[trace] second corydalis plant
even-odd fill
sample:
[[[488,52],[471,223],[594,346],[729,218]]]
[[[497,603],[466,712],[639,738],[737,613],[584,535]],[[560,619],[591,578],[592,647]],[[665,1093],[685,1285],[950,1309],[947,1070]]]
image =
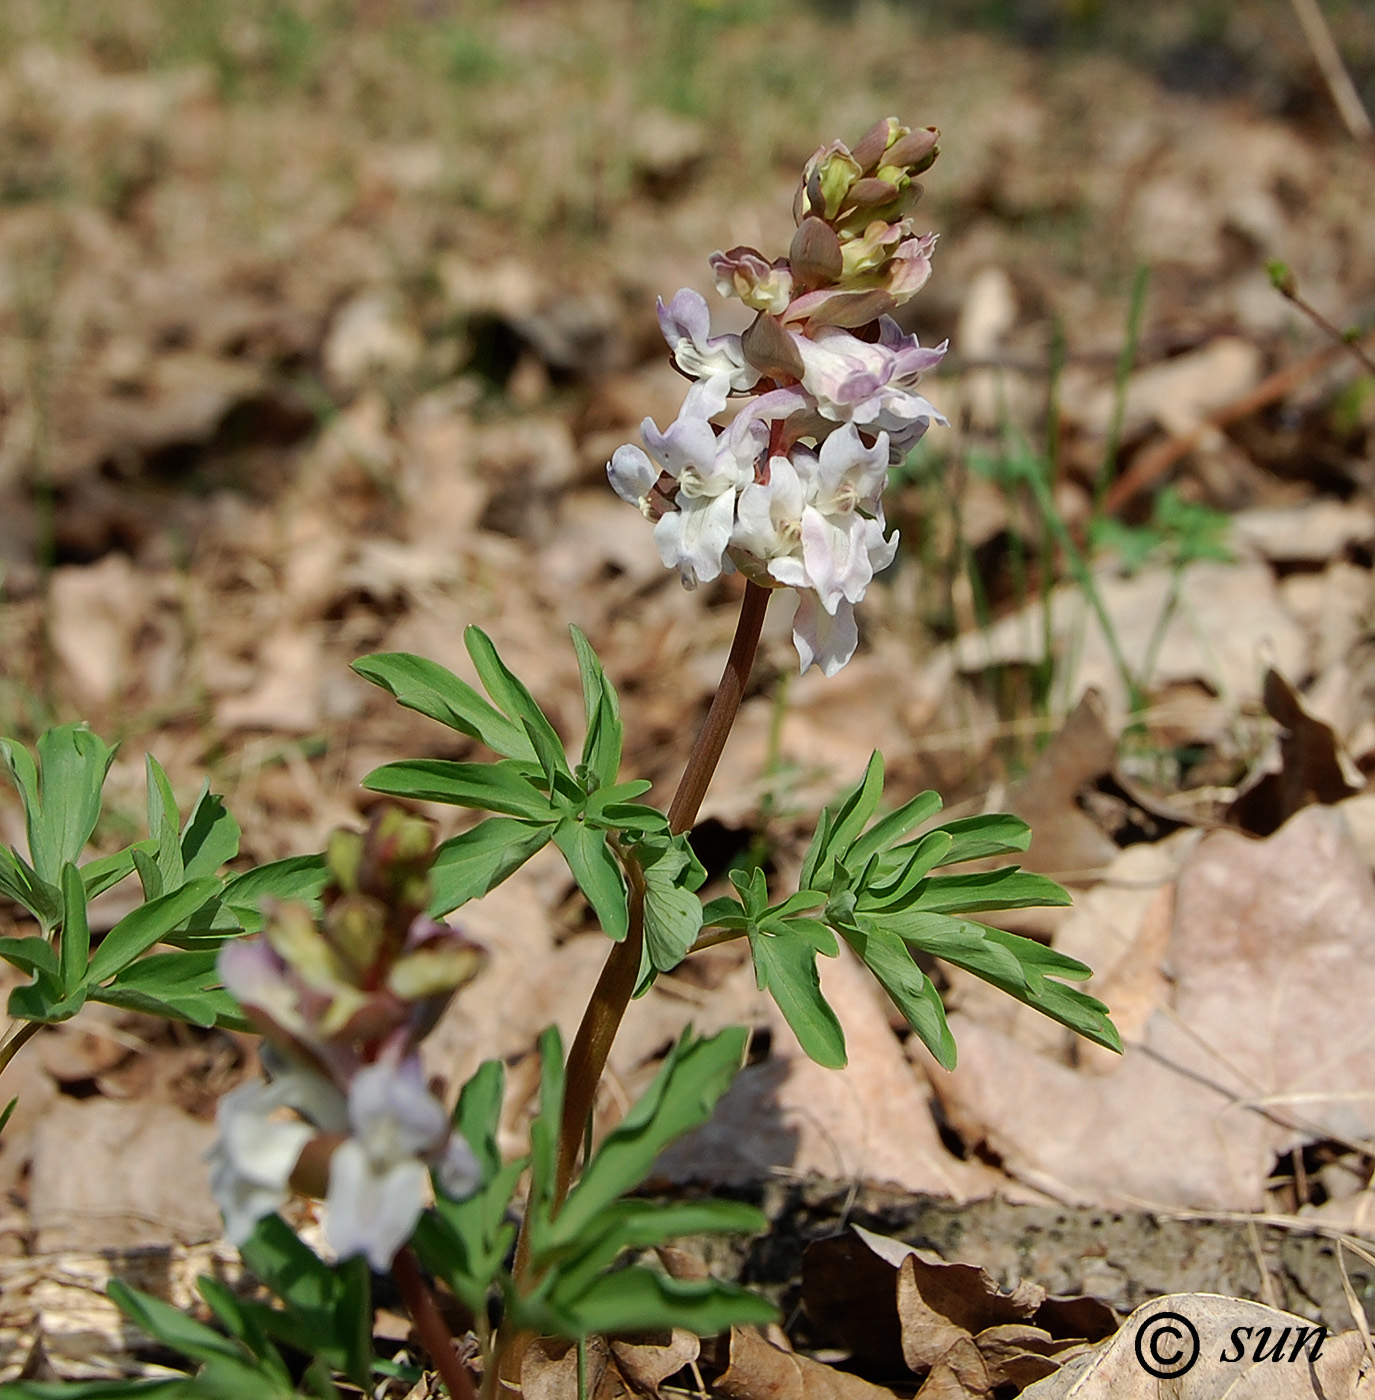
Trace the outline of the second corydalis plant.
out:
[[[756,585],[800,592],[793,634],[803,670],[815,664],[831,676],[850,659],[858,642],[853,610],[873,577],[895,557],[898,535],[887,536],[881,497],[889,470],[933,424],[946,421],[915,387],[946,353],[903,333],[888,313],[912,298],[928,280],[935,234],[916,235],[911,215],[921,190],[915,179],[939,154],[935,129],[911,131],[890,117],[873,127],[852,151],[839,141],[819,149],[805,167],[793,208],[797,229],[787,257],[771,260],[743,246],[711,256],[718,292],[739,298],[759,314],[744,335],[712,335],[706,300],[687,288],[659,307],[660,324],[676,367],[694,382],[674,423],[662,432],[650,418],[641,425],[646,450],[630,444],[617,450],[607,468],[614,489],[651,519],[662,558],[690,588],[737,569]],[[713,425],[732,397],[750,395],[724,430]]]
[[[321,920],[301,903],[283,903],[271,910],[261,938],[226,942],[218,958],[221,977],[265,1040],[270,1082],[251,1081],[223,1098],[218,1111],[219,1138],[210,1156],[212,1187],[232,1244],[247,1242],[260,1220],[280,1208],[292,1187],[326,1198],[326,1239],[343,1258],[363,1254],[375,1269],[386,1270],[413,1232],[427,1199],[430,1168],[450,1197],[462,1198],[478,1183],[478,1163],[426,1082],[417,1049],[456,989],[473,977],[485,962],[483,951],[459,932],[427,916],[434,837],[428,823],[387,806],[376,813],[365,836],[340,830],[331,841]]]

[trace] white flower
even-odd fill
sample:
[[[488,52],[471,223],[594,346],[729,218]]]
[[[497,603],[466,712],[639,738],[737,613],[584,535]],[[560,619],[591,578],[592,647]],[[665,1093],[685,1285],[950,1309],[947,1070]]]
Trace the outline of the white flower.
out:
[[[666,306],[661,299],[657,303],[659,325],[671,351],[674,362],[683,373],[700,380],[724,373],[728,378],[730,389],[735,392],[746,392],[758,382],[759,372],[745,361],[739,335],[728,334],[710,338],[710,315],[706,300],[692,289],[681,289]]]
[[[419,1058],[413,1054],[397,1064],[382,1060],[361,1069],[350,1083],[348,1103],[349,1138],[336,1149],[330,1164],[325,1235],[342,1258],[363,1253],[373,1268],[384,1272],[412,1233],[428,1199],[428,1160],[440,1159],[441,1184],[448,1195],[468,1195],[478,1184],[481,1170],[466,1143],[452,1135],[444,1108],[425,1086]]]
[[[316,1136],[317,1128],[302,1120],[281,1118],[282,1109],[311,1107],[321,1118],[343,1120],[343,1097],[327,1079],[295,1066],[286,1070],[270,1083],[247,1082],[223,1097],[217,1108],[218,1138],[206,1154],[209,1165],[211,1191],[225,1221],[226,1238],[237,1247],[248,1240],[260,1220],[278,1210],[289,1197],[288,1182],[305,1145]]]
[[[853,424],[846,424],[824,440],[818,454],[805,447],[794,448],[791,457],[772,456],[765,475],[742,490],[731,544],[737,563],[749,576],[761,564],[773,582],[798,589],[802,598],[794,622],[794,636],[803,672],[815,663],[831,676],[849,660],[858,641],[852,606],[861,600],[875,573],[889,565],[897,549],[897,536],[885,540],[881,495],[886,480],[889,446],[883,433],[867,447]]]

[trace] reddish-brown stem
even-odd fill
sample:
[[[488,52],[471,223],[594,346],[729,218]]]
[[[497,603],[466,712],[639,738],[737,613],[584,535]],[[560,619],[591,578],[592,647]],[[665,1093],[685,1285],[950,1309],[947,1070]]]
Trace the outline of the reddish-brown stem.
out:
[[[557,1199],[561,1202],[567,1191],[596,1092],[615,1035],[633,993],[639,974],[643,937],[643,885],[632,863],[631,880],[630,934],[619,944],[613,945],[569,1053],[567,1068],[567,1088],[561,1129]],[[690,830],[714,773],[742,700],[756,653],[770,591],[752,583],[747,583],[733,644],[712,705],[698,735],[668,813],[669,829],[676,834]]]
[[[560,1204],[568,1191],[597,1090],[615,1036],[636,986],[642,954],[644,885],[634,861],[630,861],[630,927],[626,938],[612,947],[570,1049],[566,1069],[566,1094],[561,1122],[556,1197]],[[677,835],[691,828],[716,768],[740,706],[756,654],[770,591],[748,581],[733,642],[723,675],[668,812],[669,829]],[[496,1361],[498,1385],[518,1390],[521,1359],[530,1339],[528,1333],[502,1336]],[[528,1235],[522,1229],[513,1271],[519,1285],[529,1266]]]
[[[400,1250],[393,1261],[392,1272],[417,1332],[452,1400],[478,1400],[476,1390],[465,1366],[454,1349],[452,1336],[424,1280],[414,1254],[407,1245]]]

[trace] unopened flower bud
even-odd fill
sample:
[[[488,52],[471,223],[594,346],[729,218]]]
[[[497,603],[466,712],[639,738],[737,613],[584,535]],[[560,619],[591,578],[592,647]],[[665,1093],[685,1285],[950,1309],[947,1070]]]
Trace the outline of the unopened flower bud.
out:
[[[939,153],[938,143],[940,135],[938,128],[931,127],[910,132],[900,137],[883,152],[881,166],[905,169],[912,175],[918,175],[931,167]]]
[[[747,361],[767,377],[777,380],[799,380],[803,372],[803,363],[795,344],[775,318],[762,312],[742,336],[742,347]]]
[[[868,172],[876,168],[880,159],[892,144],[907,134],[908,129],[891,116],[877,122],[853,148],[852,155],[863,171]]]
[[[346,893],[355,893],[358,888],[359,870],[364,856],[364,839],[361,833],[345,828],[338,828],[329,835],[326,852],[326,864],[335,886]]]
[[[804,171],[804,179],[810,204],[809,212],[828,220],[834,219],[844,205],[851,187],[863,174],[862,168],[844,144],[837,141],[830,146],[821,148],[813,157]]]
[[[325,920],[326,936],[355,979],[360,981],[375,964],[383,949],[387,934],[386,908],[367,894],[346,895],[330,907]]]
[[[715,276],[717,290],[724,296],[735,296],[752,309],[778,315],[787,305],[792,296],[793,278],[786,262],[771,263],[755,250],[741,246],[727,251],[714,253],[709,260]]]
[[[840,240],[833,229],[819,218],[809,215],[800,224],[792,240],[788,259],[795,279],[806,289],[832,284],[839,280],[844,270]]]

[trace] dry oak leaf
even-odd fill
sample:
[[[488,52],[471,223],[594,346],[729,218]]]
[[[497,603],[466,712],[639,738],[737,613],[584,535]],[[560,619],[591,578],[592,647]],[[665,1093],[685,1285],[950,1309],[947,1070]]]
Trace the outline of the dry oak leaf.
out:
[[[1178,1400],[1339,1400],[1375,1400],[1375,1374],[1360,1333],[1353,1331],[1323,1339],[1314,1358],[1316,1326],[1306,1319],[1253,1302],[1207,1294],[1179,1294],[1156,1298],[1137,1309],[1110,1340],[1068,1362],[1060,1371],[1023,1391],[1023,1400],[1153,1400],[1166,1395]]]
[[[787,1351],[773,1344],[754,1328],[734,1328],[727,1339],[727,1367],[711,1384],[713,1394],[729,1400],[893,1400],[893,1391],[803,1356]]]
[[[1096,1063],[1093,1075],[1068,1067],[965,1015],[950,1017],[962,1053],[957,1071],[932,1081],[950,1121],[968,1141],[985,1141],[998,1153],[1010,1174],[1073,1202],[1166,1203],[1206,1209],[1253,1210],[1263,1204],[1266,1181],[1277,1155],[1314,1139],[1362,1141],[1375,1133],[1375,1099],[1370,1090],[1370,1054],[1375,1038],[1367,1010],[1375,996],[1375,883],[1337,808],[1307,806],[1264,842],[1222,830],[1204,836],[1183,862],[1168,940],[1151,933],[1160,973],[1173,984],[1172,996],[1142,1027],[1115,1071]],[[1118,989],[1151,983],[1151,969],[1142,963]]]
[[[1025,1280],[1006,1293],[986,1270],[974,1265],[948,1262],[900,1241],[855,1226],[852,1234],[812,1243],[803,1258],[803,1303],[816,1327],[847,1347],[855,1358],[881,1376],[927,1375],[921,1395],[981,1396],[1004,1384],[1026,1385],[1057,1368],[1061,1356],[1116,1329],[1116,1317],[1106,1305],[1090,1299],[1048,1299],[1043,1288]]]

